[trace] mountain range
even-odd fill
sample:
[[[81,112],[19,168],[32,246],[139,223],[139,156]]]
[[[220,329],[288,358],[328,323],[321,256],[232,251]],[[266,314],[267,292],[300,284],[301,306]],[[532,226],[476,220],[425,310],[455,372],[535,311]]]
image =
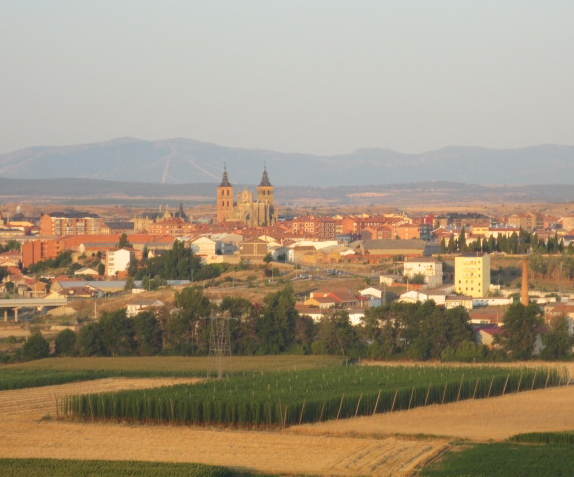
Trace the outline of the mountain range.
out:
[[[324,187],[378,185],[440,181],[482,185],[574,184],[574,146],[544,145],[515,149],[500,150],[475,147],[450,147],[419,154],[406,154],[386,149],[361,149],[349,154],[326,156],[226,147],[185,138],[151,141],[129,138],[122,138],[100,143],[55,147],[32,147],[0,155],[0,177],[20,179],[47,179],[66,178],[161,184],[217,183],[226,164],[231,182],[237,184],[258,184],[265,164],[272,183],[279,186],[301,186]]]

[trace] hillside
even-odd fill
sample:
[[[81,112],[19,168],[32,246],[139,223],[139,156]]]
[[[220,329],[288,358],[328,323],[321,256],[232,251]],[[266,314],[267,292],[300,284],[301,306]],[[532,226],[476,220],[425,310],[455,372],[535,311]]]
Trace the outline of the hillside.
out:
[[[61,178],[92,179],[161,184],[214,183],[220,180],[224,163],[227,164],[231,182],[236,183],[252,184],[259,181],[264,163],[267,165],[272,183],[278,185],[327,187],[354,186],[365,184],[394,184],[439,181],[486,185],[570,184],[574,182],[574,146],[543,145],[517,149],[500,150],[472,147],[449,147],[419,154],[405,154],[386,149],[360,149],[352,153],[332,156],[284,153],[264,150],[232,148],[183,138],[154,141],[148,141],[131,138],[122,138],[106,142],[56,147],[34,147],[0,155],[0,177],[24,179],[48,179]]]

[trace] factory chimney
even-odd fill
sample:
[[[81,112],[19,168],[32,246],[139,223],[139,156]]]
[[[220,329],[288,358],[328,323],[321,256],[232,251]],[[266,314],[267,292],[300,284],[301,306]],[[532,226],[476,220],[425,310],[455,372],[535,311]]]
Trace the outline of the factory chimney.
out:
[[[528,258],[523,256],[522,263],[522,275],[521,298],[521,302],[524,306],[528,306],[529,302],[528,287]]]

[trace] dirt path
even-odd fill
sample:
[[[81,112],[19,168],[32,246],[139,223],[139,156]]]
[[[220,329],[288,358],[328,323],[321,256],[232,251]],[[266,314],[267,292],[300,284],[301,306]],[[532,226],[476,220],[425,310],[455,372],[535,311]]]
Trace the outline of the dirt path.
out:
[[[291,428],[291,432],[320,435],[350,435],[427,434],[479,440],[503,440],[517,433],[574,430],[574,385],[526,392],[487,399],[462,401],[457,403],[431,406],[404,411],[316,424],[303,425]]]
[[[58,386],[0,392],[0,434],[3,439],[0,448],[0,457],[129,460],[142,460],[215,464],[266,472],[297,473],[321,475],[370,475],[399,476],[410,475],[414,469],[434,456],[447,446],[446,440],[415,441],[390,437],[383,439],[303,435],[296,435],[288,430],[275,432],[218,430],[192,427],[146,426],[65,422],[46,419],[47,415],[55,416],[55,396],[82,392],[102,392],[121,389],[132,389],[168,385],[182,380],[138,379],[106,379]]]

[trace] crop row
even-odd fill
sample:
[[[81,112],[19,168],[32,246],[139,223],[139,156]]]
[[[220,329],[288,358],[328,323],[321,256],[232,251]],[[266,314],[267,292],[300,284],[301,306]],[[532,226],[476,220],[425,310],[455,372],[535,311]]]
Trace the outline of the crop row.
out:
[[[90,420],[113,420],[154,423],[217,425],[225,425],[245,427],[262,426],[275,427],[395,411],[421,406],[446,403],[466,399],[479,399],[516,392],[564,384],[563,376],[557,369],[509,368],[443,368],[381,367],[377,368],[349,367],[251,375],[193,385],[183,385],[150,390],[88,395],[69,396],[59,402],[59,413],[64,416]]]

